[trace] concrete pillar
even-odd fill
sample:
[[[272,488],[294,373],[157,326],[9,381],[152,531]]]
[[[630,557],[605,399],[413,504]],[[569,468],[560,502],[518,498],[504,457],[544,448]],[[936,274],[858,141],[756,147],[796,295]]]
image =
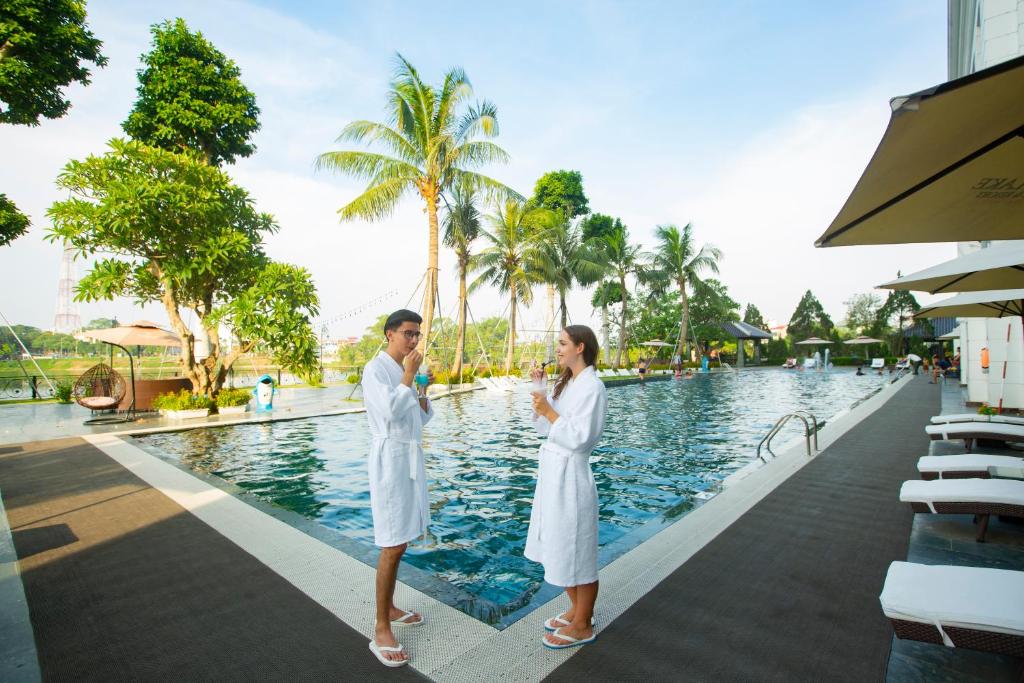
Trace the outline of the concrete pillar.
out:
[[[745,341],[744,339],[737,339],[737,368],[744,368],[744,361],[745,351],[744,347]]]

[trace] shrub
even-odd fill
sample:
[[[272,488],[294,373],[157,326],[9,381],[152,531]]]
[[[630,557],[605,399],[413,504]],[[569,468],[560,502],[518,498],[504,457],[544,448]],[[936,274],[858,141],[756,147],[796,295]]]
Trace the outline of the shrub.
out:
[[[986,403],[982,403],[978,410],[978,414],[988,416],[992,416],[997,414],[996,410]]]
[[[60,404],[69,404],[73,402],[72,397],[73,386],[72,383],[66,380],[56,382],[55,387],[55,397]]]
[[[247,405],[251,398],[251,394],[249,390],[237,388],[227,388],[221,390],[217,396],[216,403],[217,407],[222,408]]]
[[[183,389],[178,392],[170,392],[159,395],[153,401],[153,407],[160,410],[189,410],[208,409],[213,406],[213,401],[205,396],[193,394],[187,389]]]
[[[359,383],[360,378],[358,373],[352,373],[347,376],[346,382],[353,385]]]

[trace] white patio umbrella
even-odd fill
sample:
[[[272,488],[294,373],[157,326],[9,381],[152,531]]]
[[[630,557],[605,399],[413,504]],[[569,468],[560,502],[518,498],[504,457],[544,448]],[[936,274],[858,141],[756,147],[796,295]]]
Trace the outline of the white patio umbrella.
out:
[[[864,335],[861,335],[857,337],[843,342],[846,345],[867,345],[877,343],[885,343],[881,340],[868,337]],[[868,353],[865,347],[865,360],[868,360]]]
[[[864,173],[832,224],[815,242],[818,247],[858,245],[1012,239],[1024,239],[1024,57],[1019,57],[969,75],[890,102],[892,112],[888,127]]]
[[[812,337],[795,343],[795,345],[829,345],[833,343],[832,341],[826,340],[816,337]]]
[[[928,318],[939,317],[991,317],[998,318],[1024,315],[1024,289],[1010,289],[989,291],[969,292],[958,295],[921,309],[915,316]],[[1004,358],[1001,382],[1001,392],[998,409],[1001,414],[1003,400],[1003,391],[1007,370],[1007,360]],[[1010,338],[1011,326],[1007,325],[1007,344]]]
[[[966,292],[1024,287],[1024,246],[1008,246],[996,248],[985,248],[879,285],[879,288],[898,290],[926,291],[932,294],[943,292]]]

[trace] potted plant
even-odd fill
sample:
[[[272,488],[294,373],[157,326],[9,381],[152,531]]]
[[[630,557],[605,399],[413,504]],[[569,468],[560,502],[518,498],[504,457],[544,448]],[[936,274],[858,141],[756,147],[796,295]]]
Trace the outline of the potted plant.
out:
[[[54,387],[55,391],[55,397],[60,404],[69,404],[73,402],[73,386],[70,381],[63,380],[57,382]]]
[[[245,389],[231,388],[221,390],[218,394],[216,399],[217,413],[221,415],[231,415],[242,414],[246,412],[251,396],[251,392]]]
[[[198,419],[208,415],[213,403],[208,397],[192,394],[188,389],[183,389],[177,393],[171,392],[159,395],[153,400],[153,407],[159,410],[162,415],[173,420]]]

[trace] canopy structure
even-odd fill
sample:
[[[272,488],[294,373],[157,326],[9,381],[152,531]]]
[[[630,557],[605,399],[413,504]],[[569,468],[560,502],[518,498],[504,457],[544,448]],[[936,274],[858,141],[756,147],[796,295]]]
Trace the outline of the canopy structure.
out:
[[[857,337],[843,342],[846,345],[867,345],[877,343],[884,343],[884,341],[862,335]],[[868,359],[868,351],[865,347],[865,359]]]
[[[1024,56],[914,94],[892,99],[890,124],[863,174],[833,223],[815,242],[820,247],[857,245],[1016,239],[1024,237]]]
[[[882,284],[880,288],[897,290],[926,291],[932,294],[944,292],[963,292],[1024,287],[1024,246],[1006,245],[998,248],[985,248]]]
[[[828,345],[833,343],[833,342],[816,337],[812,337],[795,343],[797,345]]]
[[[737,347],[737,367],[742,368],[745,364],[745,351],[743,341],[749,339],[754,340],[754,357],[755,363],[760,363],[760,340],[772,340],[772,335],[768,332],[741,321],[728,321],[721,324],[721,328],[729,335],[736,338],[738,342]]]
[[[988,291],[963,293],[922,308],[915,316],[919,318],[954,317],[994,317],[1019,316],[1024,314],[1024,289]]]
[[[659,340],[653,340],[649,341],[639,343],[640,346],[655,347],[672,347],[675,345]]]
[[[958,325],[952,330],[944,334],[940,335],[935,338],[938,340],[946,340],[959,339],[964,333],[962,325]]]

